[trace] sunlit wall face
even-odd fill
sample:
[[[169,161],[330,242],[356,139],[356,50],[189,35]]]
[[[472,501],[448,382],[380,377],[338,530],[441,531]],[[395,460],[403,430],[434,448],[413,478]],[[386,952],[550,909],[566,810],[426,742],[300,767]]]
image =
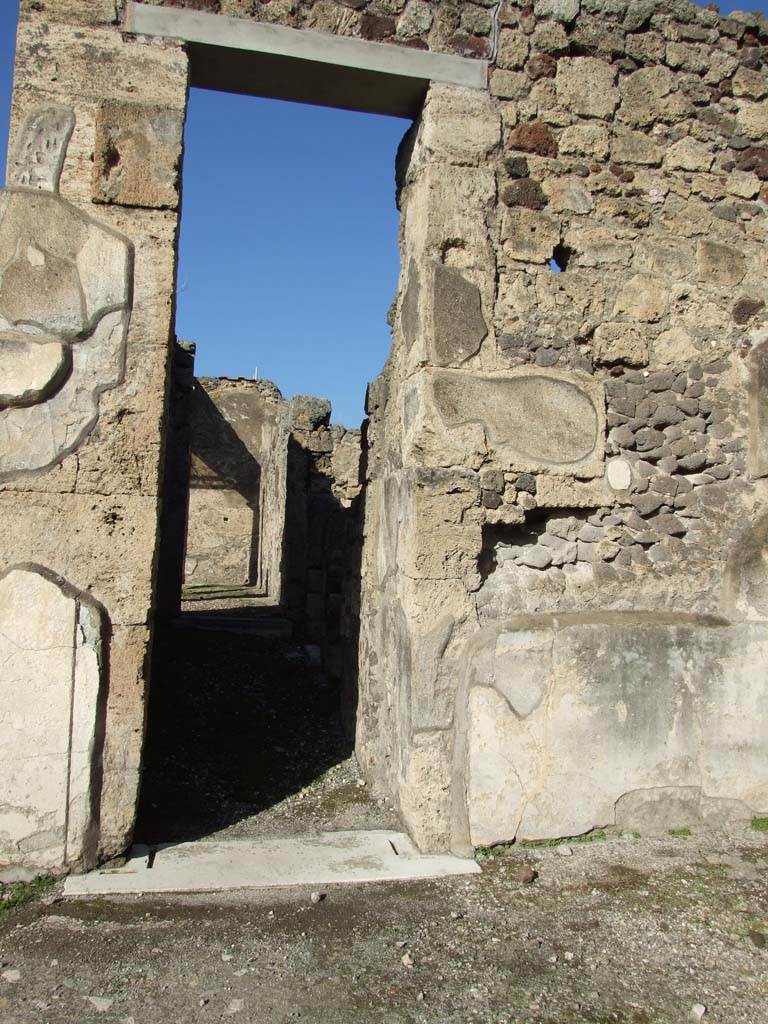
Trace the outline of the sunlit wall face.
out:
[[[362,419],[366,383],[381,370],[391,344],[386,315],[395,293],[399,268],[394,170],[396,149],[409,123],[405,120],[199,90],[192,90],[186,130],[177,322],[177,336],[197,341],[197,375],[255,376],[274,380],[286,397],[307,393],[332,399],[334,422],[357,427]]]

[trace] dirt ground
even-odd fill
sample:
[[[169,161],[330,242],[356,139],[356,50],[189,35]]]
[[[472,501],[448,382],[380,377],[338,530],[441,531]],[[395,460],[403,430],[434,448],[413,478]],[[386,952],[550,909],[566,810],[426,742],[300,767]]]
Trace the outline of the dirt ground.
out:
[[[23,907],[0,901],[0,1023],[7,1024],[186,1024],[197,1021],[272,1024],[656,1024],[768,1024],[768,834],[745,826],[724,831],[657,836],[607,835],[550,846],[512,846],[479,853],[483,874],[431,882],[332,887],[321,894],[302,889],[172,897],[61,900],[59,884]],[[330,681],[291,643],[191,632],[159,638],[139,836],[143,841],[245,837],[329,829],[398,827],[390,809],[369,799],[338,719],[338,694]],[[535,881],[520,881],[527,868],[536,872]]]
[[[656,838],[613,837],[551,848],[508,847],[482,858],[483,875],[426,883],[331,888],[318,903],[304,890],[164,898],[61,901],[54,891],[43,900],[6,914],[0,926],[0,1018],[4,1024],[118,1022],[125,1024],[173,1024],[192,1021],[295,1022],[318,1024],[467,1024],[471,1022],[674,1024],[701,1019],[719,1024],[764,1024],[768,1019],[768,837],[746,828],[728,833]],[[520,865],[530,864],[539,874],[531,885],[516,880]]]

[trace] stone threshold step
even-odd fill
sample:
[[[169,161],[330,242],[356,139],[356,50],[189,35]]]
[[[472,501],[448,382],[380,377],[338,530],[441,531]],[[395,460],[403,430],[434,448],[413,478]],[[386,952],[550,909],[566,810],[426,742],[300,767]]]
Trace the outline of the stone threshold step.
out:
[[[64,897],[104,895],[203,892],[362,883],[427,879],[481,873],[477,862],[448,855],[422,855],[406,835],[392,830],[329,832],[303,836],[267,838],[259,840],[202,841],[160,845],[156,847],[134,846],[126,863],[122,868],[97,870],[87,874],[67,877],[64,889]]]

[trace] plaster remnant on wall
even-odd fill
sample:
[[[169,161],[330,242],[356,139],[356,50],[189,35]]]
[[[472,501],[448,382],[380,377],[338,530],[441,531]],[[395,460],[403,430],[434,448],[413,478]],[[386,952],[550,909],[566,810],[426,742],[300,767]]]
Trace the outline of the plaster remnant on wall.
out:
[[[52,105],[40,108],[31,114],[21,131],[8,164],[7,185],[30,188],[57,193],[67,147],[75,125],[75,116],[71,109],[62,105]]]
[[[120,382],[124,370],[125,342],[132,298],[132,246],[124,236],[101,224],[43,186],[57,185],[73,120],[58,112],[53,131],[45,135],[51,108],[32,112],[22,133],[13,176],[22,178],[22,159],[28,159],[34,187],[15,187],[0,191],[0,383],[6,399],[0,406],[0,478],[38,471],[55,463],[80,443],[96,421],[100,394]],[[37,174],[39,159],[36,146],[23,144],[30,133],[36,141],[41,131],[48,169]]]
[[[686,620],[685,616],[590,616],[576,614],[561,620],[538,615],[522,618],[514,631],[504,627],[488,630],[469,659],[474,663],[483,645],[495,650],[488,676],[481,681],[466,667],[469,690],[466,778],[470,837],[473,845],[581,834],[605,825],[664,829],[671,827],[748,818],[768,806],[768,776],[761,750],[767,724],[762,669],[768,649],[766,625],[730,626]],[[727,760],[719,757],[724,745],[732,752]]]
[[[15,568],[0,578],[0,662],[4,665],[0,691],[0,772],[4,782],[0,807],[0,863],[33,865],[37,870],[94,866],[96,851],[93,814],[99,795],[94,790],[101,665],[101,626],[99,614],[36,568]]]

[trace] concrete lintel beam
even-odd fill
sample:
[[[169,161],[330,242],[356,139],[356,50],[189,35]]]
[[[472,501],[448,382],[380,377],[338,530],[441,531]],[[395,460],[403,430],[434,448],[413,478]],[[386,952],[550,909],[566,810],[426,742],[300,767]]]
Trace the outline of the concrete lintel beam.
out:
[[[178,39],[186,43],[190,55],[192,84],[201,87],[404,117],[416,117],[430,80],[475,89],[487,88],[487,62],[403,47],[182,9],[150,6],[130,0],[126,7],[123,29],[131,34]]]

